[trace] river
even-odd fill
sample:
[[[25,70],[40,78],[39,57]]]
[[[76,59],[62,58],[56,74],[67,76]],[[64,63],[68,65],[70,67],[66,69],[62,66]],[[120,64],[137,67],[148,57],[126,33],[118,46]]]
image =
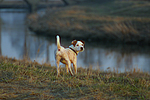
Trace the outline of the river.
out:
[[[0,43],[1,48],[0,49],[0,53],[1,55],[9,57],[18,59],[22,59],[25,57],[33,61],[35,60],[36,61],[42,64],[43,63],[48,63],[54,66],[55,64],[54,50],[56,49],[55,38],[56,37],[48,37],[38,36],[33,33],[33,32],[29,31],[26,25],[26,18],[28,14],[29,13],[25,10],[7,9],[0,9],[0,17],[1,21],[0,28]],[[109,70],[117,72],[121,72],[130,71],[134,69],[139,70],[145,72],[150,72],[150,47],[148,46],[123,45],[118,45],[114,44],[93,42],[92,41],[90,42],[86,42],[85,45],[85,51],[81,53],[80,52],[78,56],[77,65],[78,67],[89,68],[89,67],[98,70],[109,71]],[[61,43],[64,47],[68,47],[71,44],[71,40],[65,39],[66,38],[61,38]],[[39,11],[38,13],[44,14],[44,11]]]

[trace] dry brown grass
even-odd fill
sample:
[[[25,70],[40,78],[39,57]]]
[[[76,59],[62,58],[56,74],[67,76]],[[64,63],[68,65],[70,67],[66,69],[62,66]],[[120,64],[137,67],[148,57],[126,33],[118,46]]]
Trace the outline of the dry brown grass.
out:
[[[103,29],[105,32],[115,34],[117,36],[121,36],[118,34],[125,35],[127,36],[127,34],[130,38],[129,34],[135,34],[135,35],[139,34],[138,30],[134,27],[135,26],[131,24],[133,23],[128,23],[118,22],[120,23],[116,23],[109,25],[111,24],[105,25],[104,25]]]
[[[62,68],[60,77],[57,77],[57,75],[56,68],[46,64],[41,65],[36,62],[33,62],[25,60],[17,60],[14,58],[0,57],[0,99],[82,99],[121,99],[119,100],[126,99],[146,99],[150,98],[150,77],[149,73],[145,73],[136,68],[128,72],[122,73],[116,73],[116,71],[112,72],[110,70],[106,72],[95,70],[89,69],[78,68],[78,74],[75,76],[66,75],[65,70],[66,69]]]

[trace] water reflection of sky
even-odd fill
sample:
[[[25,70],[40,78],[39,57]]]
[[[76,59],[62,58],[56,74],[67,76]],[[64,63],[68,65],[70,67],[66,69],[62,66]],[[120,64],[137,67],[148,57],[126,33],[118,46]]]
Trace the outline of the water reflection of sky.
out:
[[[49,38],[36,36],[31,33],[27,28],[25,24],[25,20],[27,15],[26,11],[19,11],[21,10],[16,11],[0,10],[0,17],[2,21],[1,27],[1,46],[2,54],[3,56],[14,57],[18,59],[21,59],[25,56],[29,57],[32,61],[35,60],[41,63],[42,63],[48,62],[55,66],[54,51],[56,48],[55,41],[55,37]],[[130,70],[134,68],[138,68],[144,71],[149,71],[150,73],[150,54],[148,51],[150,48],[148,47],[137,47],[135,48],[131,46],[129,47],[121,47],[115,46],[117,47],[110,46],[106,46],[98,43],[94,43],[94,45],[86,42],[86,48],[84,52],[79,54],[78,57],[78,64],[77,62],[78,67],[81,67],[86,68],[92,65],[94,69],[107,70],[109,70],[106,68],[110,67],[112,71],[114,69],[116,70],[117,68],[119,72],[123,72],[126,70]],[[71,39],[69,42],[64,39],[61,40],[63,46],[68,47],[71,41]]]

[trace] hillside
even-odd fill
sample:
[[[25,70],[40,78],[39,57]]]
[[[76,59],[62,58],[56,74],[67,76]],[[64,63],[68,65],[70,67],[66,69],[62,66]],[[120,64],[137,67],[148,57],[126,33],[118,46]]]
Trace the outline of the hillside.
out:
[[[80,100],[87,99],[85,100],[98,99],[104,99],[102,100],[109,99],[121,100],[128,99],[128,100],[135,99],[141,99],[148,100],[150,97],[150,74],[148,73],[144,73],[138,69],[134,69],[128,72],[124,73],[118,73],[117,70],[112,72],[108,71],[104,72],[99,70],[97,70],[78,68],[78,74],[74,76],[67,75],[64,68],[61,69],[61,75],[62,76],[58,77],[57,76],[56,68],[47,64],[38,64],[37,62],[33,62],[24,60],[17,60],[13,58],[1,57],[0,58],[0,99],[29,99],[27,100],[36,99],[47,99],[69,99],[76,100],[76,99]]]

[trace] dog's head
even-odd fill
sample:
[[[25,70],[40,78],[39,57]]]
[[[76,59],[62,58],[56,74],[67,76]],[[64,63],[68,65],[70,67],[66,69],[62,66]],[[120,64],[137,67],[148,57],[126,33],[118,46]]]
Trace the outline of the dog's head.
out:
[[[84,46],[85,42],[81,40],[80,41],[74,40],[73,39],[72,43],[74,47],[73,48],[76,52],[80,52],[84,51]]]

